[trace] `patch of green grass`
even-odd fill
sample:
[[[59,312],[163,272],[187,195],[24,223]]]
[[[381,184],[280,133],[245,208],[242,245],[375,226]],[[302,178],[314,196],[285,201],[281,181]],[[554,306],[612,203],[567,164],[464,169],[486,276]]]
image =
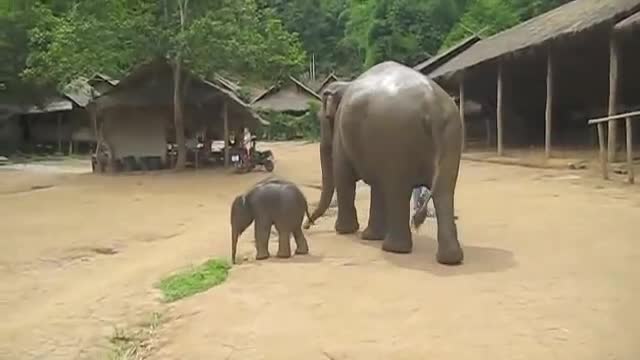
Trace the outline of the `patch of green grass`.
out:
[[[172,302],[192,295],[209,289],[225,281],[227,277],[230,266],[226,260],[212,259],[200,265],[170,276],[160,281],[157,287],[162,291],[166,302]]]
[[[121,328],[115,328],[113,334],[109,340],[112,346],[108,358],[110,360],[139,360],[146,359],[153,350],[156,331],[162,323],[163,319],[159,313],[153,313],[149,321],[141,324],[135,329],[130,330]]]

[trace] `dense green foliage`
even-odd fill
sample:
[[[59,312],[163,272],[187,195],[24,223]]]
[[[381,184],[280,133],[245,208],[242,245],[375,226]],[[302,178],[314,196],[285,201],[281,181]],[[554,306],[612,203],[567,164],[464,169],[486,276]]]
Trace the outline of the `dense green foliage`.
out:
[[[317,75],[335,71],[344,76],[353,75],[378,62],[391,59],[412,65],[475,32],[490,35],[569,1],[565,0],[214,0],[47,0],[0,0],[0,91],[4,94],[34,90],[34,84],[63,86],[78,76],[91,76],[95,71],[118,77],[140,62],[156,56],[165,56],[172,61],[179,60],[202,75],[223,72],[242,78],[271,81],[287,73],[300,74],[307,71],[311,56],[315,57]]]
[[[80,76],[88,77],[99,72],[118,78],[138,64],[159,56],[167,58],[176,70],[185,66],[206,78],[214,73],[226,74],[238,79],[268,83],[290,74],[304,78],[313,56],[318,77],[334,71],[343,76],[350,77],[381,61],[392,60],[413,65],[445,49],[473,33],[489,36],[549,10],[571,0],[81,0],[0,0],[0,101],[14,100],[32,101],[53,87],[62,88]],[[261,130],[261,137],[268,139],[317,138],[319,133],[315,109],[307,115],[299,117],[283,114],[265,114],[272,124],[270,128]],[[174,118],[178,148],[184,148],[182,114],[177,110]],[[180,95],[176,89],[176,109],[180,108]]]

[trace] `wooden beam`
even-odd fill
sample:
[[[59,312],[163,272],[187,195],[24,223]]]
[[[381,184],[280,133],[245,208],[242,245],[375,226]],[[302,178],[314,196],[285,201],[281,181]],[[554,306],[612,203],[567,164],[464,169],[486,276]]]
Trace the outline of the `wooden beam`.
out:
[[[62,153],[62,113],[59,113],[57,117],[57,135],[58,151],[61,155]]]
[[[611,116],[617,113],[616,112],[618,87],[619,64],[618,59],[618,46],[614,36],[612,36],[610,40],[610,54],[609,89],[609,100],[608,115]],[[611,162],[615,161],[617,136],[616,129],[618,124],[617,121],[609,121],[608,126],[608,161]]]
[[[466,132],[465,109],[465,78],[463,73],[460,80],[459,93],[459,106],[460,116],[462,124],[462,151],[464,152],[466,149]]]
[[[599,118],[588,120],[588,124],[590,125],[607,122],[617,119],[630,118],[638,116],[640,116],[640,111],[633,111],[635,112],[631,112],[620,114],[610,116]]]
[[[547,67],[546,90],[546,101],[545,124],[545,157],[550,159],[551,155],[551,138],[553,110],[553,66],[551,50],[549,48],[547,59]]]
[[[503,80],[504,82],[503,65],[501,61],[498,66],[497,89],[497,108],[496,112],[497,132],[497,150],[498,156],[503,156],[503,85],[504,87]]]
[[[225,100],[223,104],[223,111],[224,133],[224,164],[225,168],[229,166],[230,161],[229,154],[229,144],[228,146],[229,138],[229,133],[228,114],[228,110],[227,101]]]
[[[599,145],[599,149],[602,171],[602,175],[605,180],[609,179],[608,170],[608,162],[605,143],[605,136],[604,134],[605,130],[605,126],[603,122],[597,124]]]
[[[633,158],[633,135],[631,119],[630,117],[625,118],[626,130],[626,138],[627,166],[628,182],[633,185],[635,181],[634,177]]]

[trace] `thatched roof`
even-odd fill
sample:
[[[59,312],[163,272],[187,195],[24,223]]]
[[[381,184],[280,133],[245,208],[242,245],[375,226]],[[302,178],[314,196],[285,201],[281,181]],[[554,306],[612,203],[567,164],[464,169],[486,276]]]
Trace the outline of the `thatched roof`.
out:
[[[291,75],[286,82],[275,85],[256,97],[251,103],[252,107],[259,110],[282,111],[292,111],[297,112],[309,110],[309,101],[320,101],[321,99],[317,93]],[[291,89],[292,86],[300,90],[295,92],[285,90]]]
[[[618,31],[622,31],[624,32],[632,30],[637,28],[640,27],[640,12],[638,12],[633,15],[627,18],[620,22],[615,26],[615,30]]]
[[[435,78],[445,75],[449,75],[472,66],[495,59],[507,54],[517,52],[531,47],[543,45],[552,40],[560,40],[600,25],[613,24],[640,9],[640,0],[574,0],[574,1],[534,18],[479,42],[431,73],[430,75]]]
[[[414,69],[428,75],[429,73],[459,54],[466,50],[476,43],[482,39],[477,35],[473,35],[464,39],[453,46],[440,53],[435,56],[428,59],[414,66]]]
[[[134,107],[173,106],[173,71],[171,66],[165,59],[157,59],[140,65],[135,68],[115,86],[110,90],[92,100],[97,112],[119,107]],[[189,78],[188,85],[183,102],[185,106],[200,106],[213,103],[220,104],[225,100],[229,106],[229,110],[234,118],[240,118],[248,122],[248,125],[268,125],[267,121],[263,119],[245,103],[233,92],[213,82],[207,81],[184,69],[183,78]]]
[[[339,81],[339,78],[334,74],[336,73],[331,73],[322,81],[317,90],[318,95],[320,93],[321,93],[324,88],[331,83],[337,81]]]
[[[77,105],[83,108],[91,101],[94,95],[94,91],[88,80],[84,78],[78,78],[67,85],[63,91],[63,94]]]
[[[1,118],[5,119],[12,115],[49,113],[61,111],[69,111],[73,109],[73,105],[72,101],[65,97],[54,95],[53,96],[49,96],[37,103],[33,103],[15,104],[17,103],[0,104],[0,114],[3,114]]]
[[[212,81],[210,82],[213,82],[225,88],[230,91],[231,91],[237,95],[240,90],[240,86],[239,86],[235,83],[229,79],[226,78],[221,75],[217,74],[215,74]]]

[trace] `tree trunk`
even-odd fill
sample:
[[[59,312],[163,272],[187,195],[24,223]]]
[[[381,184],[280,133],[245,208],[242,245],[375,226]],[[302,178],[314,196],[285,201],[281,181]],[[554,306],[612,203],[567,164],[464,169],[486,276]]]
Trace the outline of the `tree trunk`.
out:
[[[177,157],[175,169],[180,170],[185,168],[186,164],[186,154],[185,131],[183,113],[183,105],[181,89],[181,60],[179,55],[174,66],[174,118],[175,136],[177,148]]]

